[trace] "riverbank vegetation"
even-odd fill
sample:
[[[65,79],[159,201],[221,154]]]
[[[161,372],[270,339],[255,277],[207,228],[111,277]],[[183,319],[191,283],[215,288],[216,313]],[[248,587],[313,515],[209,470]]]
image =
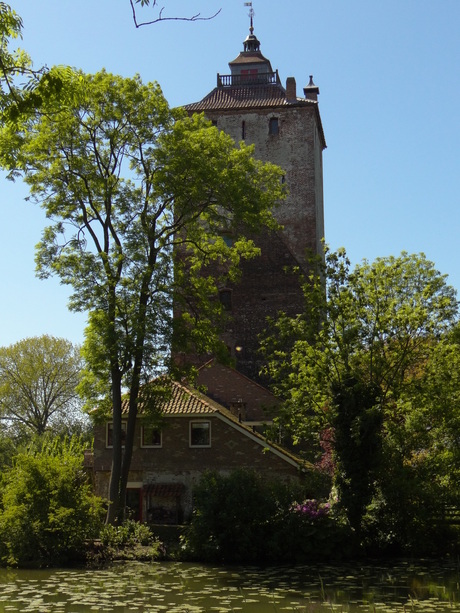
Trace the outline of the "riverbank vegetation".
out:
[[[84,562],[87,541],[98,537],[105,509],[102,500],[93,494],[92,487],[83,468],[83,455],[85,446],[78,438],[66,439],[35,440],[15,454],[9,467],[3,467],[0,479],[0,564],[12,566],[31,566],[66,565]]]
[[[460,526],[443,521],[442,515],[430,515],[431,508],[414,518],[413,541],[406,539],[404,549],[370,548],[369,543],[378,543],[383,533],[368,528],[366,535],[369,540],[360,542],[337,501],[330,493],[331,478],[327,475],[308,479],[298,484],[264,480],[254,472],[240,470],[226,476],[211,472],[206,473],[194,491],[194,514],[188,526],[182,526],[172,538],[160,538],[156,528],[130,520],[118,526],[104,525],[106,502],[93,494],[89,475],[83,468],[85,443],[75,437],[69,440],[58,438],[33,442],[15,451],[8,462],[3,461],[0,482],[0,566],[38,567],[57,566],[99,566],[122,560],[176,560],[236,564],[293,564],[317,562],[337,562],[368,555],[373,557],[391,554],[442,555],[459,552]],[[426,530],[427,538],[420,540],[421,530]],[[397,481],[393,491],[404,485]]]
[[[272,322],[271,331],[263,341],[268,373],[275,382],[274,390],[285,402],[277,425],[305,456],[331,475],[336,512],[347,524],[360,550],[391,554],[425,555],[458,547],[458,527],[453,514],[460,508],[460,333],[456,292],[423,254],[402,254],[359,264],[352,268],[344,249],[334,252],[326,251],[324,260],[314,258],[310,263],[311,274],[304,281],[305,310],[295,318],[282,316]]]
[[[204,475],[194,494],[195,509],[190,525],[183,536],[181,558],[211,562],[240,564],[253,563],[293,563],[317,560],[339,559],[352,554],[346,543],[349,536],[348,529],[336,522],[327,498],[317,498],[323,488],[310,481],[303,484],[285,483],[278,480],[267,481],[254,472],[240,470],[226,476],[211,472]]]

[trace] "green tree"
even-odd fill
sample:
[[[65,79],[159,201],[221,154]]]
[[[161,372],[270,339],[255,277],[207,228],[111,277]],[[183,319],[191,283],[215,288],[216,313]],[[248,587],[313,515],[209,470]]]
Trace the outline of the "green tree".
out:
[[[281,169],[255,160],[250,147],[235,147],[232,140],[200,116],[187,117],[180,109],[170,110],[157,84],[143,85],[139,77],[125,79],[102,72],[91,76],[76,72],[57,98],[46,102],[51,112],[23,119],[23,123],[3,131],[3,163],[13,172],[22,172],[34,198],[41,203],[50,221],[37,250],[37,266],[40,277],[56,274],[73,289],[69,308],[90,313],[84,350],[91,374],[84,388],[108,395],[113,417],[113,454],[108,521],[113,522],[122,509],[131,458],[135,423],[142,387],[157,369],[161,369],[171,341],[173,300],[183,325],[176,324],[178,335],[195,341],[197,350],[209,350],[216,338],[210,327],[215,315],[223,313],[218,301],[209,298],[216,295],[220,276],[235,278],[241,258],[254,257],[258,252],[253,243],[245,239],[241,228],[255,229],[274,222],[270,211],[282,196]],[[123,387],[129,392],[129,411],[125,447],[122,451],[121,420]],[[222,235],[231,233],[235,241],[227,245]]]
[[[15,456],[12,467],[3,472],[0,479],[0,563],[8,565],[38,565],[43,566],[69,564],[84,559],[85,540],[98,536],[104,514],[102,500],[93,495],[91,486],[83,469],[83,444],[76,438],[65,441],[58,439],[21,451]]]
[[[15,122],[20,114],[35,112],[42,106],[43,102],[60,91],[69,73],[65,68],[56,68],[51,72],[45,67],[34,69],[32,62],[28,54],[22,49],[11,49],[11,43],[22,37],[23,22],[20,16],[6,3],[0,1],[0,115],[2,122]]]
[[[457,301],[454,289],[446,284],[446,279],[423,254],[411,255],[404,252],[398,257],[378,258],[373,264],[364,261],[352,270],[344,250],[334,253],[326,252],[324,265],[317,261],[311,263],[311,274],[304,284],[305,312],[294,319],[282,315],[274,325],[277,333],[265,341],[269,372],[276,382],[276,390],[286,398],[285,425],[293,431],[299,440],[318,441],[321,430],[329,426],[334,427],[335,482],[341,505],[353,527],[359,534],[366,509],[376,495],[388,497],[390,481],[384,477],[400,467],[399,475],[416,458],[436,457],[438,464],[442,457],[434,438],[423,432],[429,422],[443,430],[444,445],[451,450],[455,447],[454,429],[443,426],[444,416],[451,413],[453,422],[458,423],[456,392],[444,390],[442,380],[447,372],[452,346],[449,334],[457,320]],[[427,461],[419,466],[417,485],[420,493],[428,482]],[[434,387],[438,390],[438,398],[428,391]],[[403,489],[404,478],[398,482]]]
[[[23,23],[20,17],[10,6],[3,2],[0,2],[0,83],[1,87],[0,92],[0,110],[4,110],[3,109],[10,98],[16,99],[19,94],[16,86],[15,81],[18,76],[29,76],[32,74],[31,67],[31,61],[28,55],[22,50],[10,50],[11,41],[21,37]]]
[[[16,450],[16,443],[14,439],[0,426],[0,472],[2,472],[6,467],[10,466],[13,457]]]
[[[71,429],[76,422],[83,421],[82,403],[77,391],[82,363],[79,348],[66,339],[44,335],[39,337],[24,339],[10,346],[0,348],[0,418],[15,431],[23,429],[30,434],[34,433],[38,435],[53,427]]]

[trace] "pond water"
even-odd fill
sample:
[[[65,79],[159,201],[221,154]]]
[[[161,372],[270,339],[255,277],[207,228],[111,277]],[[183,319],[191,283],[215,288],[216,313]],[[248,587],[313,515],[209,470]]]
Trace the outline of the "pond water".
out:
[[[13,612],[49,613],[128,612],[207,613],[221,612],[268,613],[295,612],[299,613],[344,612],[407,612],[435,613],[460,611],[460,560],[442,562],[400,561],[389,564],[371,564],[319,565],[269,568],[241,567],[228,568],[180,563],[132,563],[115,565],[103,570],[37,570],[33,571],[0,569],[0,613]]]

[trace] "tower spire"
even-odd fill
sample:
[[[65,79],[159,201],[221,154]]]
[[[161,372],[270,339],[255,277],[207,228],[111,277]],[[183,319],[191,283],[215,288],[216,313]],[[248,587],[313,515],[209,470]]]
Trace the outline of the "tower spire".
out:
[[[252,2],[245,2],[244,5],[250,7],[249,10],[250,23],[249,34],[243,44],[245,52],[252,52],[260,50],[260,44],[257,38],[254,34],[254,17],[255,13],[252,6]]]
[[[249,15],[250,19],[250,26],[249,31],[250,29],[250,35],[253,35],[254,30],[253,19],[255,15],[255,14],[254,10],[252,6],[252,2],[246,2],[245,1],[244,6],[250,7],[248,15]]]

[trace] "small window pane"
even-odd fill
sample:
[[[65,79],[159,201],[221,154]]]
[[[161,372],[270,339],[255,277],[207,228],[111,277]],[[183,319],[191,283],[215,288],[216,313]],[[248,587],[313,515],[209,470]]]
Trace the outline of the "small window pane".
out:
[[[161,431],[158,427],[146,425],[147,426],[142,426],[142,447],[161,447],[162,443],[162,435]]]
[[[190,425],[190,445],[193,447],[210,447],[210,422],[192,422]]]
[[[107,447],[113,447],[113,422],[109,422],[107,425]],[[126,422],[122,422],[121,427],[121,432],[122,444],[123,448],[125,446],[126,434],[127,425]]]

